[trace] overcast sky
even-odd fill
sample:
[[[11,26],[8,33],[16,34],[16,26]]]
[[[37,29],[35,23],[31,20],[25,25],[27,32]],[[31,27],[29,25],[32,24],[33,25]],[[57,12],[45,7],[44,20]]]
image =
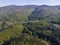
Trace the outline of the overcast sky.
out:
[[[0,6],[13,5],[60,5],[60,0],[0,0]]]

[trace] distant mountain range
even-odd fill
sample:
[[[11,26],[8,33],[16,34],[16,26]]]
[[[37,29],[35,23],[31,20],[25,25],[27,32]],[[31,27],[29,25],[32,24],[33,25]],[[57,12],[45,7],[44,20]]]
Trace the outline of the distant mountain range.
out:
[[[53,19],[53,21],[56,20],[60,20],[60,5],[54,6],[42,5],[41,6],[35,5],[29,5],[21,6],[12,5],[8,6],[0,7],[0,17],[9,17],[11,20],[13,18],[15,20],[39,20],[44,19],[52,21]]]
[[[37,6],[35,5],[31,5],[21,6],[11,5],[9,6],[0,7],[0,19],[7,18],[10,20],[18,20],[16,21],[20,20],[18,21],[23,20],[27,20],[27,15],[28,17]]]
[[[0,12],[2,12],[4,14],[8,14],[9,13],[10,14],[14,12],[22,10],[20,11],[24,10],[28,9],[26,10],[37,7],[36,5],[32,5],[20,6],[13,5],[9,5],[9,6],[0,7]]]
[[[37,7],[28,18],[30,20],[47,20],[53,22],[51,21],[56,22],[60,21],[60,6],[59,5],[57,6],[50,6],[46,5],[42,5],[38,7]]]

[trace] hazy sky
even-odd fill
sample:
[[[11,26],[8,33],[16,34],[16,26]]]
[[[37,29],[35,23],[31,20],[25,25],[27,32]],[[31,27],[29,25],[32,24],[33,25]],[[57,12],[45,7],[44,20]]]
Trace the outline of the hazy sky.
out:
[[[0,6],[13,5],[33,5],[31,4],[36,5],[60,5],[60,0],[0,0]]]

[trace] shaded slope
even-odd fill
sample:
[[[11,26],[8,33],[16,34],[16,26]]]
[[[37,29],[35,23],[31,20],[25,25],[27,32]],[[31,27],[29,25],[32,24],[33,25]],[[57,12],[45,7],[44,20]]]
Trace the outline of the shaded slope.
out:
[[[43,20],[43,19],[51,21],[59,21],[60,19],[60,11],[57,7],[51,6],[43,5],[41,6],[40,6],[32,12],[32,14],[28,17],[30,21],[31,20]]]

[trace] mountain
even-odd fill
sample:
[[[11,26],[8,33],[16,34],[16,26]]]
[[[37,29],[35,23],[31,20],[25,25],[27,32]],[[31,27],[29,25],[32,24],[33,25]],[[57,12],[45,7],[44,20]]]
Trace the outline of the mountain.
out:
[[[0,17],[6,17],[15,18],[13,17],[17,18],[15,17],[21,17],[23,14],[23,16],[27,15],[30,15],[33,10],[38,6],[34,5],[30,5],[22,6],[10,5],[11,6],[0,7]],[[18,12],[18,16],[16,15]],[[20,14],[20,12],[21,12],[21,13]],[[28,16],[26,16],[26,17],[27,17]],[[25,18],[24,17],[24,19],[25,19]]]
[[[34,10],[30,16],[27,18],[30,20],[46,20],[55,22],[56,20],[56,22],[60,20],[60,6],[50,6],[46,5],[42,5],[40,6]]]
[[[36,5],[32,5],[28,6],[30,5],[23,6],[19,6],[13,5],[8,5],[10,6],[0,7],[0,12],[5,13],[5,14],[9,12],[10,13],[14,13],[12,12],[18,11],[24,9],[30,9],[36,7]]]
[[[39,20],[44,19],[52,21],[53,20],[59,20],[60,14],[60,5],[54,6],[43,5],[39,6],[35,5],[30,5],[20,6],[14,5],[10,5],[8,6],[0,7],[0,20],[4,20],[2,19],[6,18],[10,20],[21,21],[34,20]]]
[[[60,6],[59,5],[55,6],[41,5],[42,6],[32,5],[18,6],[14,5],[10,5],[8,6],[0,7],[0,45],[60,45]]]
[[[34,11],[37,6],[38,5],[31,5],[19,6],[14,5],[10,5],[8,6],[0,7],[0,30],[4,28],[4,29],[7,28],[9,27],[7,26],[14,24],[18,22],[24,22],[28,20],[28,16],[33,12],[31,11]]]

